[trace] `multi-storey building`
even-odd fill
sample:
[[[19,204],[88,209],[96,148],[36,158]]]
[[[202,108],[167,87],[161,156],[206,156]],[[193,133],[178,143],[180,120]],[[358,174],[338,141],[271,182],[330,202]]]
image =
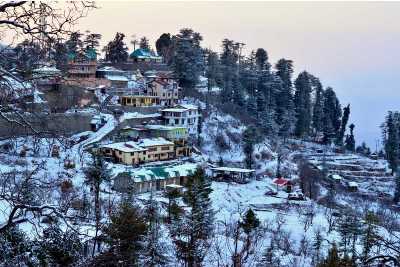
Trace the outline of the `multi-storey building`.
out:
[[[134,165],[139,164],[146,162],[147,158],[146,153],[146,149],[139,146],[134,142],[130,141],[131,142],[122,142],[103,145],[100,148],[101,153],[106,157],[113,159],[116,163],[122,163],[130,165]]]
[[[100,146],[100,151],[103,155],[112,159],[116,162],[125,164],[130,165],[135,165],[147,162],[167,160],[174,159],[175,157],[174,143],[166,140],[163,138],[148,138],[135,142],[131,141],[114,143],[109,144]]]
[[[174,126],[187,127],[189,135],[196,135],[198,132],[198,127],[200,115],[197,106],[189,104],[181,104],[172,108],[162,109],[162,116],[164,120],[166,125]]]

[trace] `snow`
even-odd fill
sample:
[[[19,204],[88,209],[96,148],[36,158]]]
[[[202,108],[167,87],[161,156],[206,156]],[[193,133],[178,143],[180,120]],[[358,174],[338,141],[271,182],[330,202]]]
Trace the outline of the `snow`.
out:
[[[116,150],[121,151],[126,153],[142,151],[144,151],[146,150],[139,146],[135,142],[131,141],[128,141],[130,142],[123,142],[113,143],[105,145],[99,146],[102,148],[107,148]]]
[[[157,118],[161,117],[161,115],[160,113],[144,114],[137,112],[126,112],[120,117],[119,121],[122,122],[126,120],[133,119],[151,118]]]
[[[111,81],[124,81],[128,82],[128,78],[126,76],[120,75],[105,75],[106,79],[110,80]]]
[[[150,147],[155,146],[170,145],[174,145],[174,143],[166,140],[166,139],[159,137],[161,138],[146,138],[142,139],[137,142],[137,145],[141,147]]]
[[[169,108],[161,110],[164,112],[175,112],[182,113],[188,110],[185,108]]]
[[[247,173],[251,173],[256,171],[252,169],[235,168],[233,167],[214,167],[216,168],[212,168],[212,170],[222,171],[231,172]]]

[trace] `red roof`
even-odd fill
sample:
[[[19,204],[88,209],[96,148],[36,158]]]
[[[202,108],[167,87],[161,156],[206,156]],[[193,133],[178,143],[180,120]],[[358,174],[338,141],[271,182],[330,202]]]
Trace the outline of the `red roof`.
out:
[[[290,184],[290,181],[284,178],[280,177],[281,178],[277,178],[273,180],[273,183],[278,185],[279,186],[284,186],[288,184],[289,182]]]

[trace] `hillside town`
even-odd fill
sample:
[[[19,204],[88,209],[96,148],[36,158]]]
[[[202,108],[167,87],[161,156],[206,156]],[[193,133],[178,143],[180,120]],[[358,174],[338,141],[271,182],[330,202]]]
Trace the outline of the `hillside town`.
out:
[[[272,64],[265,49],[260,48],[244,56],[242,43],[224,38],[220,54],[201,46],[202,36],[190,28],[183,28],[175,36],[164,32],[153,44],[145,37],[133,39],[129,48],[124,34],[119,32],[102,48],[100,34],[66,29],[49,18],[64,17],[67,24],[85,17],[79,10],[96,8],[89,5],[68,7],[69,13],[54,13],[53,3],[29,3],[16,1],[0,5],[0,16],[4,9],[31,17],[29,23],[16,16],[9,15],[8,19],[24,26],[12,28],[27,39],[19,43],[1,44],[0,97],[0,266],[234,266],[279,266],[351,267],[400,266],[400,216],[400,177],[397,171],[400,117],[398,112],[390,113],[383,125],[383,146],[372,149],[355,139],[356,127],[350,114],[351,105],[341,103],[333,88],[323,85],[319,78],[306,71],[294,73],[293,61],[283,58]]]

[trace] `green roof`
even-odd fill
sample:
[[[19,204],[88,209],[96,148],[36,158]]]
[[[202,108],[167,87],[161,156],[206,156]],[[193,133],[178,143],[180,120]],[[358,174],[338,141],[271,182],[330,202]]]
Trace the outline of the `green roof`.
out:
[[[166,172],[164,167],[152,167],[154,168],[149,168],[149,170],[151,170],[155,175],[155,176],[159,177],[164,178],[164,179],[169,177],[169,174]]]
[[[87,59],[92,60],[96,60],[97,58],[97,52],[92,48],[87,48],[85,51],[84,55]],[[77,53],[73,51],[69,52],[68,52],[67,56],[68,60],[73,60],[77,57]]]
[[[155,55],[150,51],[146,49],[142,49],[141,48],[137,49],[130,54],[130,58],[159,58],[159,57]]]

